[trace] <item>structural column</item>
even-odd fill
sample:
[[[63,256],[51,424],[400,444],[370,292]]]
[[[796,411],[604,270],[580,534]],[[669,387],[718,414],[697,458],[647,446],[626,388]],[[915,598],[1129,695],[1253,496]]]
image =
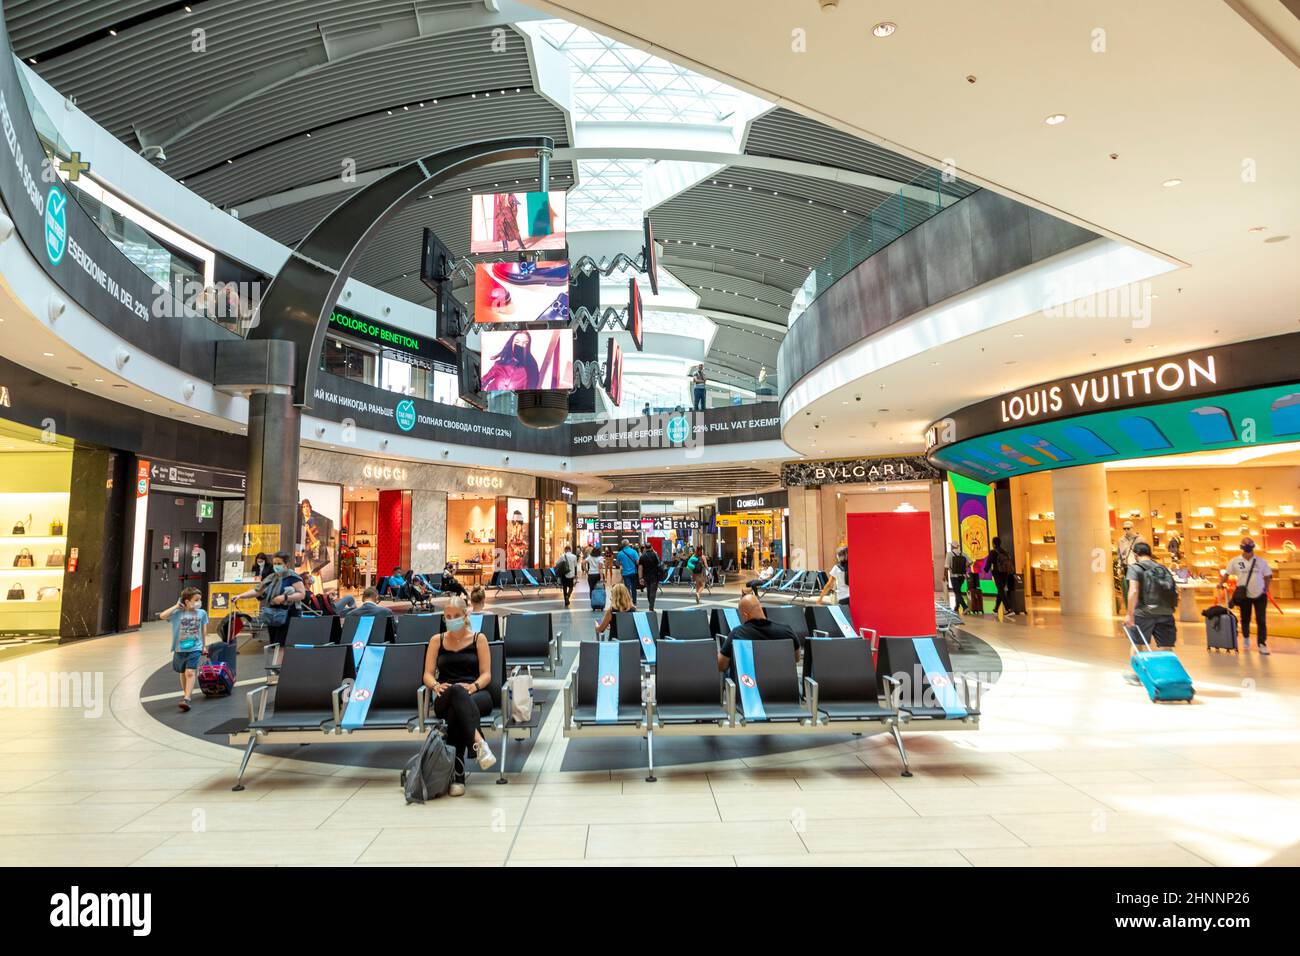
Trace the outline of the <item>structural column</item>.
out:
[[[247,486],[244,526],[279,526],[279,549],[292,555],[298,516],[299,449],[301,412],[293,403],[292,389],[284,385],[249,393]]]
[[[1060,603],[1062,615],[1109,617],[1113,614],[1113,591],[1111,573],[1111,541],[1104,466],[1097,464],[1057,470],[1051,473],[1060,581]]]

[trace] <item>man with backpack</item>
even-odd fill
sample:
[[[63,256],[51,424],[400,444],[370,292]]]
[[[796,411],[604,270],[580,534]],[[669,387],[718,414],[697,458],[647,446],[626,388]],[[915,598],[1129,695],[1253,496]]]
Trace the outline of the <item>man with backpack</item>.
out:
[[[655,609],[655,601],[661,577],[661,563],[658,555],[650,543],[645,543],[638,563],[641,586],[645,589],[649,611],[653,613]]]
[[[994,581],[996,592],[994,612],[999,618],[1015,616],[1015,612],[1010,600],[1010,592],[1014,583],[1015,567],[1014,562],[1010,554],[1002,548],[1000,537],[993,537],[988,555],[985,560],[985,567],[989,570]]]
[[[622,582],[628,589],[634,607],[637,595],[639,553],[628,539],[623,539],[622,546],[615,556],[618,563],[622,577]]]
[[[1128,611],[1125,621],[1126,626],[1138,628],[1146,640],[1163,649],[1171,649],[1176,643],[1177,629],[1175,618],[1179,597],[1176,583],[1171,571],[1153,559],[1151,546],[1144,541],[1137,541],[1133,546],[1133,561],[1126,570]]]
[[[560,582],[565,606],[566,608],[570,606],[571,596],[576,584],[578,569],[578,560],[576,555],[573,551],[572,545],[566,542],[564,551],[554,569]]]
[[[956,598],[956,609],[960,611],[967,611],[968,607],[963,592],[963,584],[965,580],[968,568],[968,560],[964,554],[959,541],[953,540],[951,544],[951,548],[945,562],[950,587]]]

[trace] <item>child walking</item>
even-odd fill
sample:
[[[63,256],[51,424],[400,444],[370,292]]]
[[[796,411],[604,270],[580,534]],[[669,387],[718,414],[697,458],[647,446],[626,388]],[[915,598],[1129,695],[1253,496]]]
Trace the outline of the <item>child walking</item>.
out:
[[[177,603],[159,614],[160,620],[170,620],[172,625],[172,638],[173,670],[178,674],[182,692],[182,698],[178,706],[181,711],[190,711],[193,686],[203,650],[203,641],[208,622],[207,612],[201,608],[202,594],[198,588],[188,587],[182,591]]]

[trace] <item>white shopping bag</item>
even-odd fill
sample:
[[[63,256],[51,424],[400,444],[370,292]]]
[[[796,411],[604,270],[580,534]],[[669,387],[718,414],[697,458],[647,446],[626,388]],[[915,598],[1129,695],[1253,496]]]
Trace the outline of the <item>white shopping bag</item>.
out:
[[[515,668],[508,679],[508,683],[510,699],[510,720],[514,723],[525,723],[532,719],[533,708],[533,692],[534,684],[532,674],[520,668]]]

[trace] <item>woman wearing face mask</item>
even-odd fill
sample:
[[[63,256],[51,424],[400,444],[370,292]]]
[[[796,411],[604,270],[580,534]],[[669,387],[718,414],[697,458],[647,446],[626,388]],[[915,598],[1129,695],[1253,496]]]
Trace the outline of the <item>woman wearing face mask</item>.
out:
[[[496,355],[491,358],[491,366],[482,377],[481,386],[483,391],[511,391],[532,390],[540,388],[540,370],[531,350],[531,335],[526,331],[518,331],[511,335],[505,347]]]
[[[208,613],[202,609],[202,594],[198,588],[190,587],[182,591],[176,604],[159,613],[160,620],[170,620],[172,625],[172,638],[173,670],[178,674],[182,692],[182,698],[178,706],[181,711],[190,711],[193,686],[203,649],[203,639],[208,623]]]
[[[843,606],[848,606],[850,599],[848,555],[848,546],[840,546],[836,553],[837,561],[830,571],[826,584],[821,591],[818,597],[819,604],[823,598],[833,591],[836,603]]]
[[[264,553],[257,553],[250,571],[251,576],[256,580],[260,580],[271,572],[271,563],[269,557]]]
[[[303,580],[291,567],[287,553],[279,552],[272,559],[271,573],[262,579],[258,586],[235,597],[235,601],[255,596],[264,607],[286,607],[290,616],[283,625],[268,626],[268,643],[283,645],[291,619],[300,615],[302,604],[306,597],[306,588]]]
[[[488,643],[484,634],[474,632],[468,618],[464,601],[458,597],[449,600],[443,611],[446,632],[431,638],[426,655],[424,684],[436,694],[433,707],[434,715],[446,721],[446,740],[455,750],[455,773],[449,795],[455,797],[465,793],[464,763],[466,752],[472,747],[480,768],[487,770],[496,764],[496,758],[479,731],[480,719],[492,711],[492,700],[487,688],[492,680]]]

